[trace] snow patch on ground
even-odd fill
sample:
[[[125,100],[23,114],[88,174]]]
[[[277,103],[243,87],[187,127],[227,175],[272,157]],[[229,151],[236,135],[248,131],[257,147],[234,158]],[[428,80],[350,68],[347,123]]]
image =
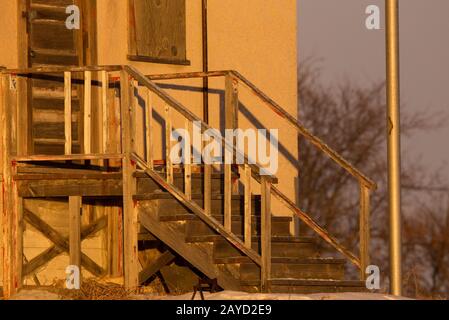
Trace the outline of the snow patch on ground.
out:
[[[385,294],[367,293],[330,293],[308,294],[262,294],[264,293],[255,294],[231,291],[224,291],[212,294],[204,292],[205,300],[409,300],[408,298],[402,297],[397,297]],[[181,295],[182,296],[149,297],[141,296],[135,298],[146,299],[171,300],[191,300],[193,293]],[[198,292],[194,300],[200,300],[200,294]]]
[[[308,294],[266,294],[264,293],[254,294],[242,292],[228,291],[222,291],[222,292],[211,294],[207,292],[204,292],[205,300],[282,300],[290,300],[294,301],[307,300],[409,300],[408,298],[402,297],[397,297],[385,294],[369,293],[330,293]],[[57,294],[42,290],[23,290],[10,299],[13,300],[62,300]],[[152,294],[131,296],[130,299],[141,300],[175,300],[186,301],[191,300],[193,293],[176,296],[161,296]],[[200,294],[198,292],[194,300],[200,300]]]

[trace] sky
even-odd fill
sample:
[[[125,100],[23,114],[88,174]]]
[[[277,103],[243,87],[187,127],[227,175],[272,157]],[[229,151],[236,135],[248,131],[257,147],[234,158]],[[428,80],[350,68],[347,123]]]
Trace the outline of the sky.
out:
[[[404,162],[419,158],[423,165],[432,173],[439,169],[439,174],[449,181],[449,0],[400,0],[401,102],[403,111],[428,110],[448,117],[447,123],[441,130],[429,131],[402,139],[402,153]],[[298,12],[299,64],[304,58],[315,57],[322,72],[322,82],[329,84],[342,80],[349,79],[362,85],[367,85],[385,80],[385,57],[384,0],[298,0]],[[368,5],[377,5],[381,10],[381,30],[368,30],[365,25],[365,21],[368,16],[365,12]]]

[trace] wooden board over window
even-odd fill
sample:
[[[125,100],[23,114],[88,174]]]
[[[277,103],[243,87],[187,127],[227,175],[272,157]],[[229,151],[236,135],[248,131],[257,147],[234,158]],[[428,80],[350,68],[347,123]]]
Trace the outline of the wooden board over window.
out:
[[[185,0],[129,0],[129,22],[130,26],[129,45],[129,54],[128,58],[132,60],[165,63],[182,64],[186,65],[190,64],[186,57],[186,7]]]

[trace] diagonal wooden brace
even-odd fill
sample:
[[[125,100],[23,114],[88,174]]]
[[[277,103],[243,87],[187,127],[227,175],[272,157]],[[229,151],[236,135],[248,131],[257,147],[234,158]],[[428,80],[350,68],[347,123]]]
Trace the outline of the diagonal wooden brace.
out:
[[[23,267],[23,275],[25,276],[31,274],[37,269],[49,262],[52,259],[64,252],[69,252],[69,245],[68,238],[62,236],[48,224],[33,213],[25,208],[24,211],[24,220],[31,225],[44,235],[47,238],[55,244],[33,259]],[[107,224],[107,217],[104,216],[81,231],[81,239],[83,240],[104,228]],[[86,255],[82,253],[81,258],[81,265],[87,270],[96,276],[100,276],[104,274],[104,269],[102,268]]]

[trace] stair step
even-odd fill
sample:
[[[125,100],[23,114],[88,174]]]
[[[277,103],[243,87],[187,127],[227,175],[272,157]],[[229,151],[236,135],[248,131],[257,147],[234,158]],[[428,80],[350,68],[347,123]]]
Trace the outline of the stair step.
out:
[[[144,194],[136,196],[135,195],[135,200],[176,200],[173,195],[167,192],[157,192],[153,193]],[[222,194],[213,194],[211,197],[212,200],[224,200],[224,195]],[[203,200],[204,196],[203,194],[192,194],[192,200]],[[241,201],[244,199],[242,195],[232,195],[232,200],[236,200]],[[260,195],[253,195],[252,197],[253,201],[258,200],[260,200]]]
[[[34,3],[29,6],[32,12],[32,17],[35,19],[48,19],[55,20],[63,22],[67,19],[66,9],[67,5],[52,4],[42,3]]]
[[[66,28],[65,19],[61,19],[56,15],[43,15],[38,13],[36,18],[31,19],[32,36],[30,44],[31,48],[49,48],[59,50],[75,50],[75,31]]]
[[[36,139],[48,139],[65,141],[65,126],[64,122],[38,122],[33,124],[33,137]],[[78,139],[78,122],[72,122],[72,139],[76,142]]]
[[[271,275],[274,278],[308,279],[333,280],[343,280],[345,273],[345,260],[341,259],[329,259],[317,258],[311,259],[289,258],[272,258]],[[242,263],[240,266],[240,280],[260,280],[260,267],[253,263]]]
[[[45,25],[56,26],[60,26],[65,28],[65,20],[60,20],[52,18],[42,18],[38,17],[40,18],[35,18],[31,19],[31,23],[34,25]]]
[[[65,115],[63,110],[59,110],[39,109],[34,109],[33,112],[33,122],[36,123],[60,123],[65,121]],[[79,116],[77,112],[73,112],[72,115],[72,122],[77,122]]]
[[[151,179],[147,174],[143,173],[136,173],[135,176],[137,179],[137,194],[150,193],[154,193],[155,190],[162,190],[160,186]],[[211,177],[211,194],[217,194],[224,193],[224,179],[222,173],[213,173]],[[191,186],[192,184],[192,193],[199,195],[204,193],[204,177],[202,173],[192,173]],[[181,172],[174,172],[174,184],[178,189],[183,190],[184,186],[184,174]],[[238,175],[234,174],[233,178],[237,179]],[[166,174],[163,172],[158,172],[163,176]]]
[[[170,215],[166,214],[168,215],[162,215],[160,218],[161,221],[202,221],[199,217],[194,214],[188,214]],[[290,217],[279,217],[273,216],[272,218],[276,220],[278,222],[291,222],[292,218]],[[244,217],[241,215],[232,215],[232,218],[231,216],[233,222],[239,222],[243,221]],[[213,215],[211,216],[220,221],[223,220],[223,215]],[[260,219],[260,216],[256,215],[252,215],[252,219]]]
[[[145,202],[147,201],[151,202],[154,209],[159,215],[160,217],[165,216],[182,215],[189,214],[192,212],[188,209],[171,195],[165,192],[137,195],[133,197],[135,201]],[[211,201],[212,213],[214,215],[223,215],[224,209],[224,196],[220,194],[214,194]],[[244,215],[244,209],[243,196],[237,195],[232,196],[232,215]],[[254,195],[252,203],[252,214],[256,215],[260,214],[260,195]],[[198,206],[203,207],[203,195],[193,195],[192,199]]]
[[[291,293],[299,294],[322,293],[345,292],[367,292],[366,286],[364,281],[331,280],[313,280],[303,279],[280,278],[276,279],[271,279],[268,281],[270,286],[270,292],[275,293]],[[246,280],[241,282],[242,290],[253,293],[260,292],[260,280]]]
[[[33,99],[63,99],[65,98],[64,94],[63,85],[55,81],[41,80],[37,80],[33,79],[33,88],[32,93]],[[78,97],[77,90],[72,88],[72,100],[79,100]],[[45,81],[45,84],[42,82]]]
[[[186,237],[194,236],[213,235],[217,233],[201,220],[188,220],[186,224]],[[290,228],[291,218],[284,218],[272,217],[272,236],[290,236]],[[233,216],[232,223],[232,232],[236,234],[244,234],[244,216]],[[261,225],[261,220],[260,216],[256,216],[252,215],[252,235],[260,235]],[[219,215],[213,217],[222,224],[224,223],[224,217]]]
[[[41,92],[34,91],[33,96],[32,102],[32,106],[34,110],[47,110],[63,112],[64,110],[64,99],[63,95],[57,95],[53,94],[53,96],[49,96],[45,94],[41,94]],[[72,97],[72,112],[80,112],[80,105],[78,97]]]
[[[68,66],[76,66],[79,62],[79,58],[73,50],[58,50],[37,48],[33,48],[33,54],[31,58],[32,63],[37,63],[49,65]]]
[[[205,235],[203,236],[193,236],[187,237],[186,236],[185,241],[189,243],[200,242],[216,242],[225,241],[221,235]],[[271,239],[272,243],[277,242],[282,242],[297,243],[304,242],[306,238],[307,239],[314,239],[310,237],[305,237],[283,236],[272,236]],[[253,236],[252,238],[252,242],[260,242],[260,236]],[[243,240],[243,236],[241,235],[235,235],[239,238]]]
[[[318,254],[315,239],[308,237],[298,238],[298,241],[272,241],[272,256],[278,258],[284,257],[299,258],[317,258]],[[214,255],[215,263],[244,263],[252,261],[248,257],[244,255],[227,241],[224,240],[214,242]],[[256,238],[252,243],[252,249],[260,253],[260,238]]]

